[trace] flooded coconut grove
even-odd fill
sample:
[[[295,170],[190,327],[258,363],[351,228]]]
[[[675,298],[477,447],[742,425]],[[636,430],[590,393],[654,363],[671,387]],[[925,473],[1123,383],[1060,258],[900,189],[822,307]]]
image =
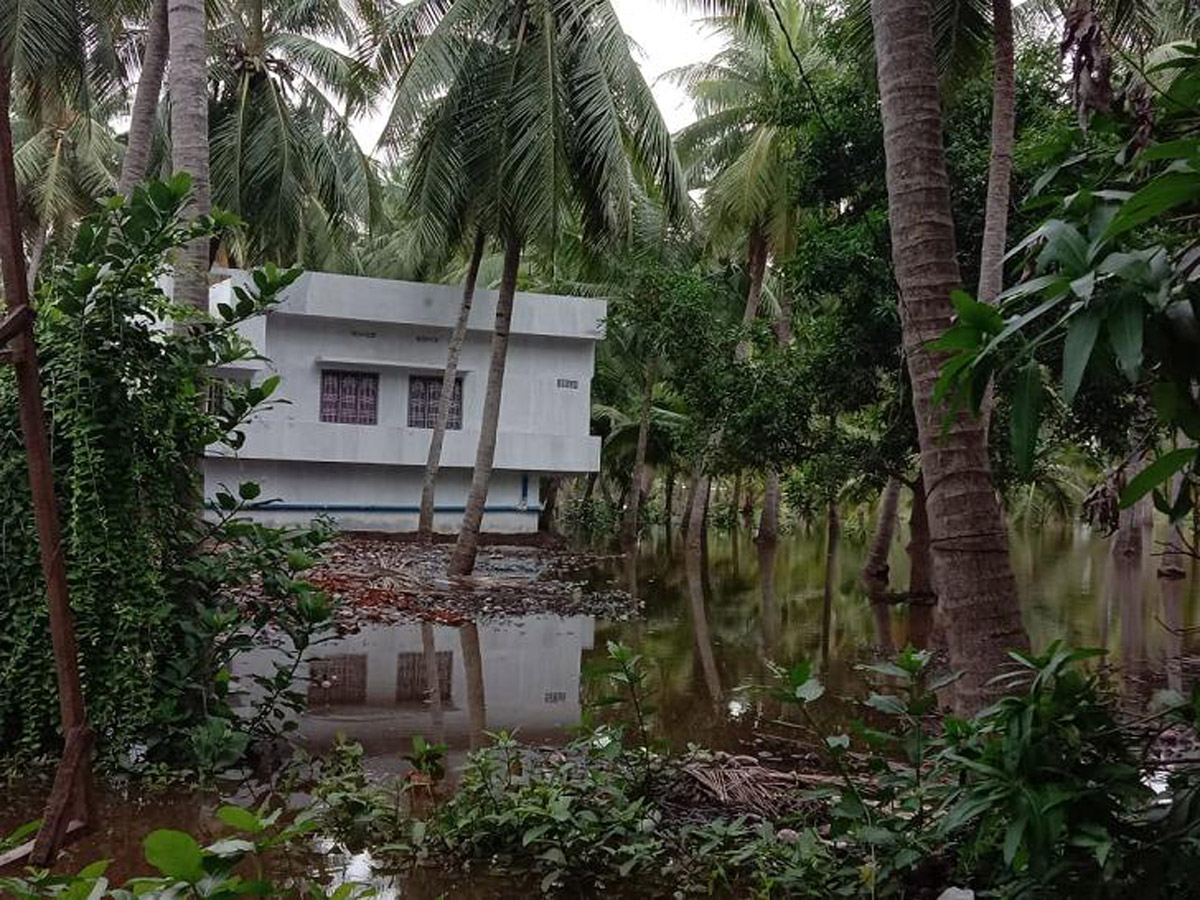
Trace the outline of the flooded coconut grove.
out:
[[[295,732],[296,743],[316,756],[344,741],[362,744],[364,768],[376,779],[405,773],[414,735],[446,744],[450,785],[469,752],[507,731],[529,746],[558,746],[570,739],[603,691],[588,674],[605,660],[608,642],[623,642],[645,658],[652,682],[655,736],[679,751],[692,744],[736,754],[751,754],[770,765],[803,765],[804,753],[775,707],[747,688],[771,681],[769,663],[813,659],[829,689],[818,705],[819,714],[840,727],[862,715],[851,701],[863,695],[867,684],[855,665],[878,657],[885,639],[900,647],[931,624],[921,610],[915,625],[905,605],[894,606],[884,619],[873,613],[859,582],[867,545],[851,531],[841,546],[839,573],[828,611],[823,607],[826,550],[819,530],[788,535],[775,547],[758,546],[746,532],[711,532],[701,559],[687,559],[681,537],[657,532],[635,558],[598,557],[576,573],[588,592],[630,591],[641,613],[621,622],[587,615],[518,614],[512,609],[457,626],[406,621],[369,622],[316,647],[295,675],[309,702]],[[1196,670],[1196,578],[1161,584],[1152,553],[1131,568],[1116,566],[1109,541],[1081,528],[1015,533],[1013,559],[1022,587],[1025,621],[1036,648],[1060,637],[1074,647],[1106,647],[1115,685],[1130,702],[1145,702],[1158,688],[1190,685]],[[240,802],[254,801],[257,788],[244,784],[224,791],[221,782],[201,790],[105,787],[99,794],[98,828],[68,848],[59,866],[65,870],[108,857],[115,879],[138,874],[143,836],[156,827],[180,828],[201,836],[219,833],[213,815],[224,795]],[[528,891],[524,882],[427,872],[394,877],[375,870],[369,853],[342,858],[333,853],[319,863],[356,880],[372,879],[385,897],[517,897]],[[0,834],[39,816],[48,784],[39,779],[10,783],[0,815]],[[893,583],[907,583],[903,535],[890,554]],[[242,679],[270,657],[268,648],[243,659]]]

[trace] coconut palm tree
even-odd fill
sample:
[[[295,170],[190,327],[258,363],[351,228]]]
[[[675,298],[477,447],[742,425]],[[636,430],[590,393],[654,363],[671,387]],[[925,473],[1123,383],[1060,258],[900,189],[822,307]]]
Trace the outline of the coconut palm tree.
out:
[[[759,314],[769,262],[786,258],[794,249],[800,210],[789,184],[790,134],[773,120],[772,111],[799,88],[798,56],[806,74],[823,63],[815,49],[817,30],[814,12],[803,0],[778,0],[764,24],[765,9],[748,15],[731,14],[709,20],[729,40],[726,47],[714,60],[674,70],[667,75],[689,91],[699,118],[676,137],[692,187],[704,189],[704,217],[711,244],[722,251],[746,246],[747,295],[743,321],[749,325]],[[767,472],[759,536],[761,540],[777,540],[780,487],[778,472]],[[790,323],[777,313],[776,331],[782,344],[790,341]],[[741,345],[739,355],[748,353],[748,344]]]
[[[313,226],[367,230],[378,221],[380,210],[379,185],[374,165],[350,132],[351,117],[365,108],[375,84],[371,71],[352,54],[335,48],[334,43],[351,46],[358,40],[358,27],[348,8],[337,0],[299,4],[268,0],[231,0],[213,23],[211,65],[211,148],[213,199],[220,207],[238,214],[247,224],[227,249],[243,265],[267,259],[292,263]]]
[[[97,209],[99,200],[112,192],[116,184],[115,172],[120,156],[120,146],[107,124],[120,98],[90,98],[83,112],[65,98],[51,96],[38,103],[37,119],[17,118],[13,123],[15,145],[14,162],[19,194],[22,199],[21,217],[24,228],[30,239],[28,278],[31,291],[48,243],[69,241],[74,224],[81,218]]]
[[[989,696],[988,679],[1003,667],[1007,651],[1027,644],[1008,550],[1006,526],[990,475],[986,423],[960,415],[945,423],[946,410],[933,399],[941,361],[927,346],[949,327],[953,312],[949,295],[960,285],[941,123],[940,94],[928,0],[874,0],[872,11],[884,133],[894,267],[902,298],[901,316],[907,362],[912,382],[934,554],[935,580],[947,621],[952,665],[966,674],[959,686],[958,702],[966,711],[978,708]]]
[[[169,50],[167,0],[152,0],[146,27],[139,76],[130,115],[130,123],[122,165],[118,189],[121,194],[128,195],[136,184],[145,178],[150,162],[154,134],[158,119],[159,103]]]
[[[192,177],[191,197],[184,215],[191,220],[208,214],[211,206],[207,63],[207,36],[204,0],[167,0],[170,53],[170,124],[173,168]],[[196,239],[179,254],[175,274],[174,298],[177,303],[208,312],[209,245],[206,239]]]
[[[527,245],[542,247],[552,258],[563,227],[576,219],[590,242],[615,244],[630,232],[641,178],[656,183],[669,210],[681,217],[687,206],[684,181],[670,138],[609,0],[419,0],[404,7],[385,29],[378,50],[383,69],[403,72],[385,135],[404,135],[439,98],[456,93],[472,98],[468,116],[456,116],[445,160],[450,177],[441,182],[458,186],[430,198],[429,214],[458,222],[465,211],[491,227],[504,248],[504,270],[499,291],[483,417],[470,494],[450,568],[451,574],[469,574],[473,568],[494,459],[512,312],[522,255]],[[492,167],[482,188],[483,208],[454,199],[477,189],[472,177],[487,162]],[[447,229],[456,235],[465,232],[461,225]]]

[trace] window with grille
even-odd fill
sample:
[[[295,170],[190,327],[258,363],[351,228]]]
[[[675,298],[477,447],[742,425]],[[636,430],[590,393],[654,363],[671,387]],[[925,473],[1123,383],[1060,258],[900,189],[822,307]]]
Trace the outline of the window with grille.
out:
[[[443,376],[411,376],[409,386],[408,415],[408,426],[412,428],[432,429],[436,426],[438,405],[442,388]],[[454,392],[451,399],[450,412],[447,428],[451,430],[461,430],[463,426],[462,393],[462,379],[458,378],[455,382]]]
[[[206,392],[204,408],[206,413],[210,415],[220,415],[224,409],[226,390],[226,380],[218,376],[209,377],[206,387]]]
[[[559,389],[574,390],[579,390],[579,381],[575,379],[557,378],[557,386]]]
[[[397,654],[396,702],[401,703],[419,702],[428,699],[427,671],[425,655],[419,652],[406,652]],[[452,699],[452,651],[437,651],[435,655],[438,677],[440,698],[443,704],[449,704]]]
[[[311,660],[309,670],[308,703],[313,706],[336,704],[363,704],[366,699],[366,680],[367,658],[366,654],[346,654]]]
[[[379,377],[377,373],[328,370],[324,370],[322,374],[321,389],[320,421],[329,423],[371,425],[378,424],[378,395]]]

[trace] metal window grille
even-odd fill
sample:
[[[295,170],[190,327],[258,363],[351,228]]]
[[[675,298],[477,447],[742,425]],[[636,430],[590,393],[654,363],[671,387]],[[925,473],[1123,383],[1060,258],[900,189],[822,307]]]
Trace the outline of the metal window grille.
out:
[[[558,389],[579,390],[579,380],[560,378],[556,380]]]
[[[375,425],[378,419],[378,390],[379,378],[378,373],[325,370],[322,374],[321,388],[320,421],[324,422],[344,424]]]
[[[436,426],[438,405],[443,381],[442,376],[414,376],[410,376],[408,410],[408,426],[412,428],[432,429]],[[451,399],[450,413],[447,428],[451,430],[461,430],[463,426],[462,387],[462,379],[458,378],[455,382],[454,393]]]
[[[560,704],[565,702],[567,698],[567,695],[565,691],[547,691],[544,695],[544,703],[548,705]]]
[[[397,655],[396,703],[424,702],[428,692],[424,654],[420,652],[405,652]],[[436,660],[440,693],[443,704],[449,704],[451,700],[451,687],[452,651],[436,651]]]
[[[224,407],[226,383],[225,379],[214,376],[209,379],[206,387],[205,412],[210,415],[217,415],[221,413]]]
[[[353,704],[364,704],[366,699],[366,682],[367,656],[363,654],[346,654],[311,660],[309,669],[308,701],[310,705]]]

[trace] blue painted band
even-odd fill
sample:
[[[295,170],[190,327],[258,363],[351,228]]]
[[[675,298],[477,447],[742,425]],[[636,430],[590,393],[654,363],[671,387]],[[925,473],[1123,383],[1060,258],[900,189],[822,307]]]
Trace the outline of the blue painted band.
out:
[[[270,502],[261,505],[256,509],[268,511],[301,512],[357,513],[399,514],[420,512],[420,505],[399,505],[395,506],[377,505],[295,503],[279,502]],[[541,512],[541,505],[529,505],[528,507],[512,506],[485,506],[485,513],[516,513],[536,515]],[[440,505],[435,507],[435,513],[463,513],[466,509],[465,505],[452,506]],[[209,501],[208,507],[216,505]]]

